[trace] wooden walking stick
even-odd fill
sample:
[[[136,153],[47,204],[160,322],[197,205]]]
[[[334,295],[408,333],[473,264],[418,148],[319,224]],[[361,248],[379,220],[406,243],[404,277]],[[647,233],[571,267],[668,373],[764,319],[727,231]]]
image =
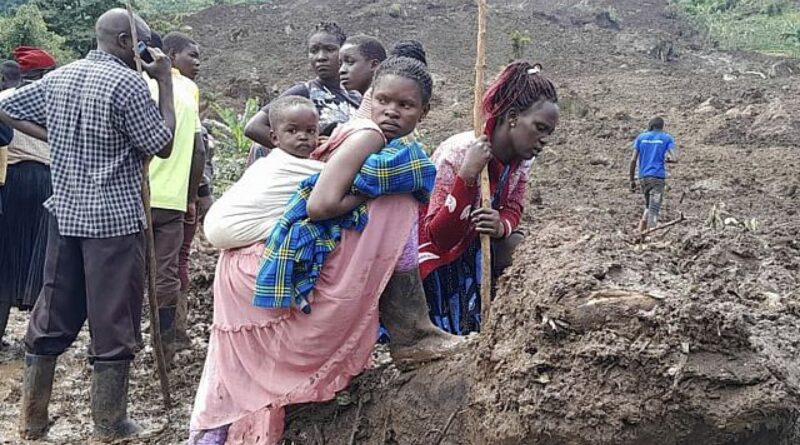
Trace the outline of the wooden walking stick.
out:
[[[484,90],[485,67],[486,15],[487,4],[486,0],[478,0],[477,41],[477,53],[476,57],[473,114],[473,127],[476,138],[483,134],[484,129],[482,112],[481,108]],[[487,321],[490,313],[492,281],[491,248],[491,239],[489,235],[480,235],[481,247],[481,284],[480,288],[481,296],[481,318],[483,324]],[[481,207],[490,209],[492,205],[488,170],[488,165],[483,170],[480,176],[480,185]]]
[[[166,363],[163,353],[163,349],[160,332],[160,323],[158,311],[158,301],[155,281],[156,269],[152,213],[150,203],[149,170],[150,157],[146,157],[143,164],[142,191],[142,199],[147,227],[145,235],[146,241],[146,253],[148,298],[151,338],[165,409],[169,410],[172,404]],[[138,42],[138,38],[135,23],[135,17],[129,2],[125,2],[129,18],[135,63],[138,73],[142,74],[142,62],[136,47]]]

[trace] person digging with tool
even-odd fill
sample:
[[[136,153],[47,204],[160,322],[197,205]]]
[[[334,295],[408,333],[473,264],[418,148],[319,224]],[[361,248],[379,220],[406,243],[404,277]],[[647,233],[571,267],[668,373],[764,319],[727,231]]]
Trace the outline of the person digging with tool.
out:
[[[103,442],[134,436],[143,430],[127,416],[129,369],[135,353],[144,293],[145,257],[144,234],[146,223],[141,194],[143,162],[147,156],[169,157],[175,126],[170,59],[159,50],[147,48],[154,61],[143,65],[146,72],[159,83],[159,106],[153,102],[146,82],[135,70],[134,41],[127,10],[116,8],[103,13],[96,22],[97,47],[83,59],[56,70],[43,79],[26,86],[0,102],[0,119],[22,132],[50,143],[53,195],[44,205],[52,215],[44,272],[44,286],[34,308],[24,342],[26,351],[21,408],[20,434],[25,440],[45,437],[49,426],[48,410],[57,358],[72,344],[88,318],[91,335],[88,357],[92,366],[91,406],[95,437]],[[150,29],[143,19],[136,17],[136,34],[145,45],[150,39]]]
[[[631,192],[636,192],[636,181],[635,176],[638,164],[639,180],[645,201],[645,208],[639,224],[639,231],[644,232],[657,226],[666,183],[666,169],[665,162],[673,163],[677,161],[677,151],[674,139],[670,134],[664,131],[665,124],[663,118],[655,117],[650,122],[647,131],[640,134],[636,139],[633,145],[633,154],[630,162],[629,175]]]

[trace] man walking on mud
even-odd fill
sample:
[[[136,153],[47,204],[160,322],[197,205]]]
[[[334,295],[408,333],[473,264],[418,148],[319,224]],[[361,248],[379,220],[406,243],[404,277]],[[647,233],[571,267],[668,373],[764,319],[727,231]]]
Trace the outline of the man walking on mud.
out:
[[[102,441],[137,435],[142,429],[127,417],[128,376],[139,330],[144,287],[144,237],[145,221],[141,196],[143,158],[153,155],[169,157],[175,124],[170,60],[159,50],[148,49],[155,61],[143,67],[159,84],[159,107],[154,104],[145,80],[134,71],[134,46],[127,11],[113,8],[98,19],[95,28],[98,47],[83,59],[55,71],[42,80],[22,88],[0,103],[0,118],[18,130],[51,143],[53,196],[44,204],[54,217],[50,229],[44,273],[44,285],[33,311],[25,339],[26,350],[20,433],[23,438],[36,439],[45,436],[49,425],[47,410],[50,398],[56,359],[72,344],[88,317],[91,336],[88,358],[94,369],[91,393],[91,404],[95,436]],[[139,39],[146,44],[150,37],[149,26],[137,16],[136,25]]]
[[[656,227],[665,190],[666,170],[665,162],[677,162],[676,147],[673,137],[664,131],[664,120],[660,117],[655,117],[650,121],[648,131],[641,133],[634,142],[634,150],[629,169],[631,191],[636,192],[636,169],[638,164],[641,189],[645,199],[645,209],[639,225],[640,232]]]

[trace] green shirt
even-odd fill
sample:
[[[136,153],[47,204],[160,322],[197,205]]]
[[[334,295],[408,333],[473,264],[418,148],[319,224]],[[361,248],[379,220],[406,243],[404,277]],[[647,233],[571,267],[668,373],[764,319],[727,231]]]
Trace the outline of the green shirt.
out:
[[[173,68],[172,75],[174,106],[176,125],[173,146],[170,157],[166,159],[155,157],[151,160],[149,169],[151,194],[151,206],[155,208],[185,212],[188,204],[188,190],[192,156],[194,149],[195,134],[201,131],[201,127],[199,115],[199,90],[194,82],[181,74],[178,70]],[[155,80],[147,79],[154,100],[158,101],[158,86]]]

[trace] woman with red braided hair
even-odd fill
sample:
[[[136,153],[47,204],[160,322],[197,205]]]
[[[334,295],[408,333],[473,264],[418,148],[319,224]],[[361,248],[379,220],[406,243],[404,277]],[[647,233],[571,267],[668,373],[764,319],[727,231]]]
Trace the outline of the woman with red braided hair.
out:
[[[523,211],[529,171],[532,160],[542,151],[559,120],[556,87],[541,72],[541,65],[518,61],[507,66],[487,90],[482,106],[486,119],[485,134],[476,139],[472,131],[452,136],[439,146],[431,158],[437,166],[436,183],[429,205],[420,209],[420,269],[432,320],[441,329],[454,334],[464,335],[481,329],[480,279],[481,275],[479,234],[486,234],[492,237],[493,263],[493,276],[499,275],[510,263],[513,250],[523,237],[517,230]],[[480,208],[480,172],[488,165],[493,203],[491,208]]]

